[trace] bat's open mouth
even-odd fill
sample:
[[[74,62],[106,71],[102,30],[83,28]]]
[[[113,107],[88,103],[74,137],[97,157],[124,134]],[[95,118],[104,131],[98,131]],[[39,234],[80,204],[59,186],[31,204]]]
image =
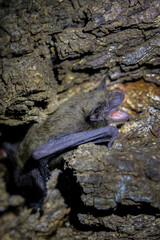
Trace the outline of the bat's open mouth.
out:
[[[108,119],[115,122],[123,122],[128,120],[129,116],[129,114],[121,110],[117,109],[118,110],[114,111],[108,115]]]

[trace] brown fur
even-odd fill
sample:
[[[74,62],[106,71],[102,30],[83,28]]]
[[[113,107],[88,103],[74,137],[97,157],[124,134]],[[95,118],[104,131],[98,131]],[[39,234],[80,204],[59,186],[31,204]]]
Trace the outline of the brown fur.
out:
[[[86,119],[92,109],[99,105],[106,104],[110,100],[110,95],[106,89],[104,90],[95,90],[91,92],[87,93],[80,93],[74,96],[67,101],[60,105],[60,107],[41,124],[34,124],[29,130],[27,134],[22,142],[19,147],[16,153],[16,158],[18,163],[21,168],[30,157],[33,150],[38,146],[46,142],[50,139],[56,136],[67,133],[74,132],[84,131],[108,125],[107,120],[102,122],[92,123],[86,121]]]

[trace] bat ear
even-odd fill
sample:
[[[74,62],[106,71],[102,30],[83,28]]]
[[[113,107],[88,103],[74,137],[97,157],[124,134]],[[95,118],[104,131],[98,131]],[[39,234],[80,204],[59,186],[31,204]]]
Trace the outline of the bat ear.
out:
[[[103,90],[107,88],[106,85],[106,80],[108,77],[108,72],[105,77],[103,79],[99,85],[96,89],[97,90]]]

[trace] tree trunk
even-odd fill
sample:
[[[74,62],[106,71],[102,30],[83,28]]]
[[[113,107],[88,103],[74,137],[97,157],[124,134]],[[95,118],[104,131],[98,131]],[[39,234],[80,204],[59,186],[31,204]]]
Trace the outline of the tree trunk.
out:
[[[151,240],[160,239],[160,164],[159,151],[160,123],[159,119],[160,109],[160,73],[159,69],[160,61],[160,2],[156,0],[94,0],[31,0],[27,1],[17,0],[13,1],[0,0],[0,141],[20,139],[29,125],[36,122],[42,122],[49,114],[54,112],[61,103],[80,91],[88,91],[97,86],[99,81],[108,73],[107,85],[109,89],[120,88],[126,93],[126,99],[123,106],[130,114],[130,121],[119,127],[120,134],[110,151],[106,146],[100,146],[89,143],[64,155],[65,163],[62,170],[53,170],[51,179],[48,185],[48,196],[45,203],[44,214],[40,219],[38,213],[30,216],[30,212],[23,204],[23,200],[15,196],[16,200],[5,191],[5,180],[1,179],[0,187],[2,194],[0,201],[1,216],[0,223],[1,239],[26,239],[30,237],[34,239],[62,239],[146,239]],[[1,175],[3,178],[5,170],[2,163]]]

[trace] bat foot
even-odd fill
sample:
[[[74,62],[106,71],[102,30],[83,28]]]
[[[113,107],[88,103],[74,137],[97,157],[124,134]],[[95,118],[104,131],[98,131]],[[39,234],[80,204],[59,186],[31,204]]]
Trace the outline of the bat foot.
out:
[[[45,199],[41,199],[39,202],[30,204],[30,206],[32,209],[31,214],[33,214],[37,213],[38,209],[40,213],[40,216],[42,216],[44,212],[43,204],[44,200]]]
[[[50,170],[48,168],[48,158],[44,159],[43,159],[39,161],[39,169],[40,173],[44,180],[45,181],[47,182],[50,178],[51,174]]]
[[[30,203],[29,206],[31,208],[32,208],[31,214],[33,214],[37,213],[38,210],[39,212],[41,217],[43,215],[44,211],[44,206],[43,208],[44,201],[47,195],[47,188],[43,191],[43,195],[38,201]]]

